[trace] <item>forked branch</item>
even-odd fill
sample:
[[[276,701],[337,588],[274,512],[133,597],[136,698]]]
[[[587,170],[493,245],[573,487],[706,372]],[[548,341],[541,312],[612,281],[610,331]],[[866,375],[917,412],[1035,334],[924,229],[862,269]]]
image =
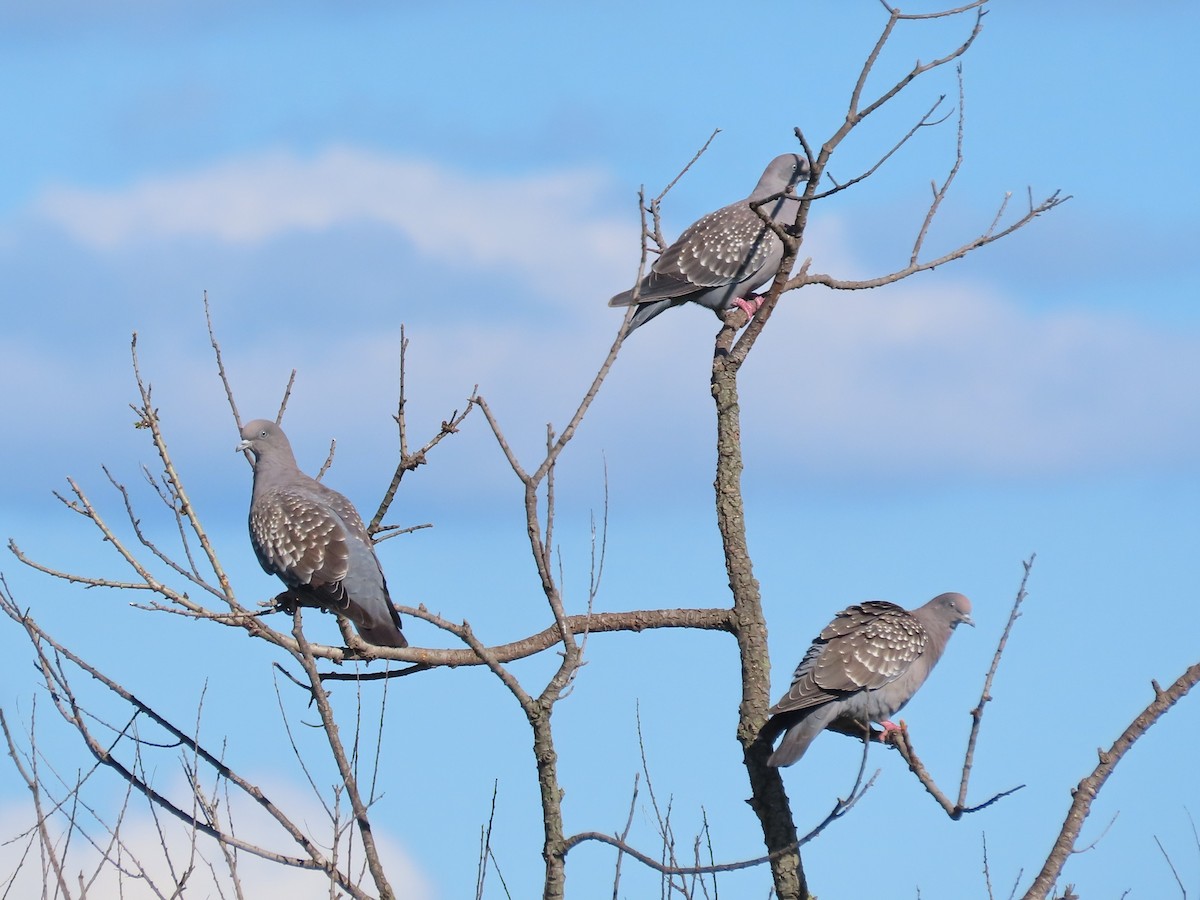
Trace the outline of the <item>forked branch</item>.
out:
[[[985,677],[979,701],[971,711],[972,723],[963,762],[957,799],[953,801],[941,790],[913,749],[907,728],[902,721],[900,731],[890,733],[886,740],[897,749],[911,771],[951,819],[958,820],[964,815],[983,810],[999,800],[1023,788],[1021,785],[999,793],[980,804],[968,806],[966,800],[977,741],[986,704],[992,700],[991,687],[1013,627],[1020,614],[1020,606],[1027,596],[1026,588],[1036,553],[1023,563],[1023,573],[1008,619]]]

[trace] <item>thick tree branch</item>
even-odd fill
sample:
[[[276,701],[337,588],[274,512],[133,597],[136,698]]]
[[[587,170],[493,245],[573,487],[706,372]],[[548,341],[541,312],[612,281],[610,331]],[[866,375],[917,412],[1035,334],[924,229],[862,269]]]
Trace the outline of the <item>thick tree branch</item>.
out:
[[[1129,725],[1108,750],[1098,750],[1099,761],[1093,771],[1072,790],[1072,800],[1062,827],[1042,868],[1025,894],[1022,900],[1044,900],[1049,896],[1074,848],[1085,821],[1099,792],[1120,761],[1159,719],[1200,681],[1200,661],[1187,669],[1164,691],[1157,682],[1151,682],[1155,697]]]
[[[742,691],[737,730],[751,787],[750,805],[759,819],[772,870],[775,891],[780,900],[804,900],[808,891],[798,847],[796,830],[779,770],[766,764],[772,747],[762,734],[770,702],[770,662],[759,585],[754,575],[745,531],[745,508],[741,488],[742,459],[740,413],[737,376],[741,364],[766,320],[758,316],[769,312],[780,293],[782,278],[776,278],[765,303],[737,345],[741,353],[729,353],[722,341],[732,340],[732,330],[728,324],[721,330],[713,360],[711,384],[716,411],[717,459],[714,484],[717,518],[733,602],[732,625],[738,648]],[[784,260],[795,259],[791,251]]]

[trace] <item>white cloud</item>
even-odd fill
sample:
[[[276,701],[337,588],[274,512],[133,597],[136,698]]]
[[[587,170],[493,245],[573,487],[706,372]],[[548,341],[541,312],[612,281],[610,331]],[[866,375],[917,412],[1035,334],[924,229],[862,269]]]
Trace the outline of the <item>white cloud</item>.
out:
[[[787,296],[746,371],[744,401],[746,436],[808,473],[855,477],[953,472],[986,476],[1150,469],[1179,461],[1200,432],[1200,402],[1191,387],[1200,367],[1200,333],[1158,328],[1126,313],[1095,309],[1033,309],[1011,298],[1006,286],[962,279],[949,267],[878,291],[840,293],[814,288]],[[338,147],[307,160],[280,154],[231,161],[185,175],[145,181],[119,193],[57,188],[42,195],[35,211],[96,248],[192,236],[239,245],[239,253],[284,232],[368,221],[403,234],[419,252],[441,262],[508,270],[553,299],[560,314],[549,325],[531,316],[482,323],[463,315],[427,319],[410,331],[410,408],[441,419],[478,383],[519,444],[537,445],[546,420],[562,427],[603,356],[620,316],[605,306],[606,288],[618,286],[631,264],[631,227],[595,212],[605,186],[594,172],[500,178]],[[706,312],[689,308],[668,313],[638,332],[627,345],[584,430],[608,452],[676,459],[709,458],[694,442],[707,439],[711,410],[707,384],[709,342],[717,321]],[[381,318],[369,332],[328,322],[246,355],[226,358],[238,384],[271,386],[259,397],[240,397],[242,410],[272,408],[289,368],[300,367],[294,427],[316,410],[317,428],[347,433],[356,421],[386,422],[394,391],[400,315]],[[805,247],[816,270],[854,278],[870,274],[849,225],[835,216],[815,219]],[[220,407],[221,393],[205,393],[208,348],[199,334],[191,364],[178,357],[170,372],[149,373],[165,392],[186,382],[190,407]],[[38,367],[35,347],[24,347],[20,369],[52,372],[60,362]],[[219,297],[214,301],[218,332],[223,318]],[[36,419],[38,404],[21,407]]]
[[[433,163],[373,153],[357,148],[333,147],[309,159],[279,152],[221,162],[197,171],[146,179],[125,189],[95,190],[58,186],[46,189],[33,203],[33,215],[58,226],[82,243],[105,250],[136,242],[199,238],[250,246],[296,230],[320,231],[355,223],[373,223],[398,232],[427,256],[525,273],[542,291],[559,291],[597,271],[628,270],[631,246],[636,254],[636,230],[630,218],[608,219],[588,212],[604,186],[604,177],[595,171],[577,170],[522,177],[488,177],[457,171]]]
[[[945,469],[989,475],[1075,472],[1150,466],[1180,461],[1200,430],[1200,403],[1191,387],[1200,371],[1200,335],[1154,329],[1125,314],[1096,310],[1028,310],[978,284],[928,279],[871,293],[837,294],[820,291],[791,298],[769,346],[760,349],[773,388],[750,397],[750,407],[769,419],[774,436],[807,464],[821,470],[912,471],[930,473]]]
[[[1200,433],[1200,400],[1192,388],[1200,371],[1200,334],[1159,330],[1126,315],[1100,310],[1028,310],[978,285],[944,279],[866,294],[811,290],[788,296],[743,374],[743,436],[755,452],[806,477],[873,478],[1064,475],[1143,470],[1181,464]],[[409,330],[410,424],[422,432],[461,404],[472,383],[478,383],[528,464],[543,439],[545,421],[562,428],[602,359],[615,323],[602,323],[602,310],[582,312],[549,335],[543,327],[513,323],[487,330],[446,321]],[[626,345],[580,436],[586,444],[607,452],[611,461],[673,460],[672,468],[709,464],[712,408],[708,390],[708,349],[717,321],[704,311],[684,309],[671,312],[637,332]],[[327,355],[289,348],[303,362],[302,387],[308,409],[336,411],[337,427],[323,414],[320,426],[347,432],[354,421],[376,420],[386,429],[383,413],[393,402],[397,334],[348,335]],[[338,361],[350,357],[386,377],[344,402],[347,375]],[[260,374],[249,380],[274,385],[284,377],[284,359],[259,359]]]
[[[171,896],[182,873],[193,863],[184,896],[208,897],[233,896],[228,868],[217,844],[203,836],[197,838],[195,858],[191,857],[190,830],[177,820],[160,812],[157,824],[135,798],[120,825],[122,873],[109,863],[100,867],[100,853],[77,832],[66,843],[59,819],[54,818],[49,829],[61,858],[68,887],[73,891],[99,871],[86,896],[95,900],[112,900],[155,896],[152,883],[163,896]],[[36,840],[26,856],[29,838],[24,836],[34,822],[33,806],[19,801],[0,807],[0,892],[12,897],[41,897],[43,884],[53,886],[53,876],[44,881],[41,856]],[[237,876],[246,897],[314,897],[328,894],[328,881],[320,874],[271,862],[241,851],[237,855]],[[428,880],[404,849],[376,823],[373,830],[390,883],[399,897],[428,900],[436,895]],[[239,838],[296,857],[304,853],[277,828],[265,829],[253,803],[245,802],[235,816]],[[269,795],[302,827],[318,829],[323,822],[328,832],[328,818],[314,799],[293,789],[264,785]],[[109,836],[102,826],[83,821],[87,813],[75,810],[86,830],[100,847],[108,846]],[[328,847],[327,834],[309,831],[320,847]],[[364,886],[371,887],[369,876],[364,875]],[[355,850],[355,859],[361,859],[361,850]]]

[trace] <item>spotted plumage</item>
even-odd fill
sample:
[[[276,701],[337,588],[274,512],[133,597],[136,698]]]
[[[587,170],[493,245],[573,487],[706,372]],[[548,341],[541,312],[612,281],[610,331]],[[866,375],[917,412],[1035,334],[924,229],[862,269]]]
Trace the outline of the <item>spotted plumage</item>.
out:
[[[264,570],[279,577],[289,589],[284,601],[316,606],[338,612],[352,621],[365,641],[380,646],[407,647],[368,529],[348,498],[300,471],[287,437],[276,423],[256,419],[243,428],[237,450],[248,450],[255,456],[254,481],[249,518],[249,531],[254,552]]]
[[[638,306],[627,330],[631,331],[669,308],[691,301],[722,314],[736,303],[751,312],[760,299],[752,292],[775,277],[783,256],[783,243],[750,205],[785,191],[808,177],[809,169],[806,159],[798,154],[784,154],[771,161],[750,196],[706,215],[690,226],[663,252],[637,288],[617,295],[608,302],[610,306]],[[780,198],[759,208],[777,225],[790,225],[795,219],[800,202],[793,196]]]
[[[955,627],[961,623],[973,625],[970,600],[960,593],[944,593],[912,612],[885,601],[870,601],[841,610],[814,641],[795,670],[789,690],[769,712],[768,737],[787,732],[769,760],[770,765],[786,767],[801,757],[815,736],[832,724],[858,723],[865,731],[871,722],[884,722],[908,702],[941,656]]]

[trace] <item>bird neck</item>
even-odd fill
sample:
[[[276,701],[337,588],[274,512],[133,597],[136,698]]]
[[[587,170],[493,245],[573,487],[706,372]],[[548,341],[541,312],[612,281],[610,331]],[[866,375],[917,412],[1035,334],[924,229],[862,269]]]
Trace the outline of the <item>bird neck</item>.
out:
[[[300,471],[291,448],[281,447],[274,449],[272,453],[258,456],[254,466],[254,492],[258,493],[272,486],[277,482],[293,476]]]
[[[926,652],[932,654],[935,659],[941,656],[953,631],[953,627],[941,617],[932,617],[926,618],[922,617],[922,622],[928,637]]]

